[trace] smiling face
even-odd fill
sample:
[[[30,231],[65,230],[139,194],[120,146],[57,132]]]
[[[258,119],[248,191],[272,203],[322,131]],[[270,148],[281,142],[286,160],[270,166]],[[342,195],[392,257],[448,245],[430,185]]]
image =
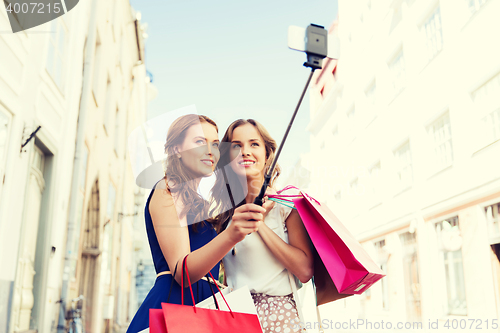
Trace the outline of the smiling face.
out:
[[[186,134],[183,143],[175,148],[175,152],[180,156],[181,161],[184,167],[188,168],[191,173],[196,177],[206,177],[212,174],[217,163],[220,157],[218,133],[216,129],[213,125],[206,122],[202,122],[199,124],[191,126],[186,130]]]
[[[240,175],[245,175],[249,178],[264,177],[264,171],[267,159],[266,152],[265,143],[262,137],[254,125],[247,123],[235,128],[232,134],[231,143],[230,157],[233,162],[231,164],[233,170]]]

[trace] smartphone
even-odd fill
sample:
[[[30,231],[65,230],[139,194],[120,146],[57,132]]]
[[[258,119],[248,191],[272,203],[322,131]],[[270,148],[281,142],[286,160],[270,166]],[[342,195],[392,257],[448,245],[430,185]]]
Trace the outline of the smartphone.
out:
[[[288,47],[291,49],[303,52],[312,52],[316,53],[324,47],[326,50],[326,57],[334,59],[338,59],[340,55],[340,44],[339,39],[335,33],[329,34],[323,27],[315,25],[310,25],[308,29],[296,26],[289,26],[288,31]],[[307,42],[309,38],[310,43]],[[324,45],[326,41],[326,46]]]

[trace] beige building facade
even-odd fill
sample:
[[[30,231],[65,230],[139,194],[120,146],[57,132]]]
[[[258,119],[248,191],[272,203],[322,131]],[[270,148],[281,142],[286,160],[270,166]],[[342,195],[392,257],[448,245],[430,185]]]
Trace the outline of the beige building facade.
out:
[[[155,97],[156,91],[146,71],[144,54],[146,33],[138,15],[127,1],[93,1],[82,1],[70,12],[46,24],[14,34],[6,32],[11,29],[6,13],[0,12],[0,179],[0,332],[63,332],[67,323],[65,316],[73,298],[83,295],[83,321],[86,332],[106,332],[123,331],[131,318],[131,282],[135,274],[132,219],[139,215],[144,202],[144,191],[136,188],[127,150],[127,135],[145,120],[148,100]]]

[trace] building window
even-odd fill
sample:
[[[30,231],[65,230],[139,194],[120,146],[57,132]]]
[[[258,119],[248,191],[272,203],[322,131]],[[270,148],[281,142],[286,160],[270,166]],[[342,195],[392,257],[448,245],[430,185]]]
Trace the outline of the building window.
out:
[[[347,114],[348,119],[350,119],[354,118],[355,114],[355,107],[353,106],[347,111],[346,115]]]
[[[409,141],[393,152],[396,160],[396,166],[397,178],[401,190],[407,188],[411,186],[413,181],[412,160]]]
[[[403,53],[401,50],[396,56],[393,61],[391,61],[388,67],[390,72],[391,82],[394,95],[398,93],[405,87],[406,83],[405,64]]]
[[[381,170],[381,166],[380,162],[376,162],[368,171],[369,171],[369,194],[371,197],[373,202],[379,202],[380,200],[379,196],[380,176]]]
[[[421,320],[421,297],[419,277],[419,270],[416,233],[406,232],[399,235],[403,250],[403,266],[405,282],[406,305],[407,317],[408,320]]]
[[[386,243],[385,239],[374,243],[375,248],[377,257],[377,261],[384,274],[388,274],[387,266],[389,255],[386,249]],[[380,280],[381,292],[381,298],[382,308],[385,310],[389,310],[389,280],[387,275],[386,277]]]
[[[499,140],[500,138],[500,108],[490,113],[481,120],[481,127],[482,131],[481,132],[485,135],[485,139],[487,143]]]
[[[370,108],[374,108],[373,107],[376,103],[376,84],[374,80],[366,90],[365,93],[367,103]]]
[[[434,58],[441,50],[443,46],[443,41],[441,19],[440,8],[439,5],[423,25],[423,30],[425,34],[428,59],[430,60]]]
[[[356,178],[351,181],[350,184],[351,195],[357,195],[359,190],[359,181],[357,176]]]
[[[480,87],[476,89],[476,90],[472,92],[472,98],[476,104],[494,103],[498,105],[499,102],[498,97],[500,93],[500,72],[494,76],[494,77],[490,79]]]
[[[435,158],[435,161],[438,168],[443,168],[449,166],[453,161],[453,152],[452,141],[451,128],[449,114],[447,113],[441,117],[428,127],[428,132],[433,142]]]
[[[339,134],[338,125],[336,125],[332,130],[331,134],[332,136],[330,140],[329,141],[331,145],[331,146],[335,146],[339,141]]]
[[[478,131],[476,136],[479,140],[479,145],[484,146],[500,139],[500,100],[498,97],[500,94],[500,73],[498,73],[481,86],[472,92],[471,96],[476,106],[476,113],[480,116]]]
[[[38,146],[35,145],[34,148],[35,148],[33,152],[31,166],[35,168],[37,170],[43,175],[44,171],[45,161],[45,155]]]
[[[458,216],[446,220],[435,224],[438,242],[439,244],[441,265],[444,269],[443,276],[445,288],[443,288],[443,307],[446,315],[467,315],[467,309],[465,293],[465,289],[463,265],[462,252],[461,248],[462,244],[462,238],[460,233]]]
[[[488,0],[466,0],[471,14],[473,14],[479,10],[487,1]]]
[[[397,5],[397,6],[393,8],[391,23],[390,28],[390,32],[392,32],[399,24],[402,20],[402,10],[401,5]]]
[[[488,237],[490,241],[490,244],[495,244],[500,243],[500,202],[495,204],[487,207],[485,207],[485,211],[488,231]]]
[[[64,23],[63,19],[54,19],[51,23],[51,32],[49,35],[49,40],[47,62],[46,67],[48,72],[51,76],[58,87],[62,90],[63,84],[63,73],[65,61],[65,45],[66,45],[65,41],[67,32]]]

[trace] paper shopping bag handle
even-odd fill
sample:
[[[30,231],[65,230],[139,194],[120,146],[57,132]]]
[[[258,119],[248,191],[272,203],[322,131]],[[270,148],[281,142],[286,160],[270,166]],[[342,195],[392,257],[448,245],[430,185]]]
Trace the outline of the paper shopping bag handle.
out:
[[[208,272],[205,276],[208,282],[209,282],[208,284],[212,293],[212,296],[214,300],[215,304],[217,310],[219,310],[219,307],[218,302],[216,298],[215,293],[209,279],[209,275]],[[216,284],[215,282],[214,280],[214,284]]]
[[[196,304],[194,298],[194,296],[190,279],[187,266],[187,256],[189,255],[186,255],[183,260],[183,272],[181,280],[182,286],[184,285],[184,270],[185,270],[189,286],[190,292],[192,297],[194,310],[196,314]],[[209,270],[208,274],[210,275],[220,294],[227,306],[230,312],[232,317],[234,318],[234,315],[230,307],[221,291],[215,281],[211,272]],[[183,292],[181,293],[182,305],[184,305],[184,294]],[[208,283],[210,283],[209,280]],[[215,294],[214,297],[215,299]]]
[[[231,309],[224,296],[219,287],[215,281],[215,280],[211,272],[209,271],[208,273],[211,277],[220,294],[227,306],[233,318],[234,318],[234,315]]]
[[[172,274],[172,279],[167,299],[167,303],[169,303],[170,298],[173,286],[175,279],[178,263],[176,263],[173,275]],[[209,284],[215,304],[217,309],[219,309],[218,303],[216,299],[215,294],[212,287],[210,283]],[[183,293],[184,287],[182,284],[181,289],[182,296],[183,298]],[[209,281],[208,272],[206,275],[207,281]]]

